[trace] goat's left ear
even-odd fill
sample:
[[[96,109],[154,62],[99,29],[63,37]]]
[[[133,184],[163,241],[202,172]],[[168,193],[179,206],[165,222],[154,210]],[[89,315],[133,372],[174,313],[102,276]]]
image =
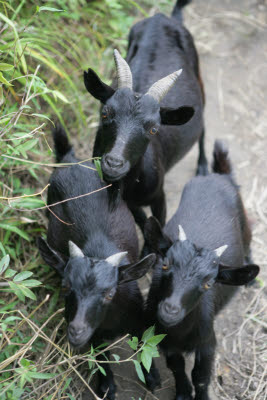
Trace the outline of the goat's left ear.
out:
[[[194,113],[195,112],[193,108],[189,106],[184,106],[176,109],[167,108],[163,107],[160,108],[161,124],[166,125],[181,125],[185,124],[193,117]]]
[[[104,104],[115,92],[115,90],[111,87],[105,84],[92,69],[88,69],[88,72],[84,71],[84,83],[87,90],[92,96],[99,100]]]
[[[133,264],[129,264],[124,266],[119,267],[119,284],[125,283],[127,282],[134,281],[144,276],[152,266],[153,266],[156,261],[156,255],[154,254],[150,254],[142,259],[138,262]]]
[[[234,268],[226,265],[220,264],[219,265],[219,269],[216,281],[217,282],[224,284],[238,286],[244,285],[248,283],[254,279],[258,274],[260,269],[258,265],[252,264],[243,266],[238,268]]]

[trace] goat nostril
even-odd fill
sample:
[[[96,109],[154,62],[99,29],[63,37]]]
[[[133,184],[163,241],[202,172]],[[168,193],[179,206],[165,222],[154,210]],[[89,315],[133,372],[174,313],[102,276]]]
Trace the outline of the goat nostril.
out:
[[[75,336],[80,336],[85,330],[85,328],[81,328],[77,329],[73,326],[71,324],[69,327],[69,331],[70,335],[74,337]]]
[[[115,158],[110,156],[106,156],[105,160],[109,167],[114,168],[118,168],[122,167],[124,163],[122,159]]]
[[[166,312],[170,314],[178,314],[180,311],[180,307],[169,303],[165,303],[164,307]]]

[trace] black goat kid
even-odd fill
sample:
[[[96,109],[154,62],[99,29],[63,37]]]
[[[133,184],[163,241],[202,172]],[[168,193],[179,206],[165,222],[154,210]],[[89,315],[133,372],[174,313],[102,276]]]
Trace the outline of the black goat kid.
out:
[[[56,269],[62,277],[62,285],[66,289],[65,306],[65,313],[68,326],[68,337],[71,344],[74,348],[86,348],[89,339],[95,348],[106,339],[111,340],[117,336],[129,333],[140,337],[144,328],[143,311],[143,303],[140,291],[135,280],[143,276],[155,261],[155,255],[150,255],[137,263],[138,251],[138,244],[134,220],[131,214],[123,200],[118,202],[116,208],[110,211],[107,191],[103,190],[88,196],[81,197],[73,201],[63,201],[73,197],[92,192],[104,186],[96,172],[87,168],[93,168],[93,163],[78,164],[63,128],[57,128],[54,132],[54,137],[57,161],[65,163],[76,163],[76,165],[55,169],[51,177],[48,195],[48,205],[59,202],[49,215],[47,242],[40,238],[38,244],[40,252],[46,263]],[[115,386],[112,373],[108,365],[104,363],[107,376],[100,374],[99,394],[102,396],[108,390],[107,399],[115,400]]]
[[[216,340],[213,325],[214,317],[228,301],[236,291],[236,285],[245,285],[256,277],[259,271],[258,265],[243,265],[249,258],[249,250],[251,234],[238,188],[231,176],[231,167],[226,152],[220,143],[216,142],[214,152],[214,162],[213,171],[219,172],[204,176],[194,177],[184,188],[180,204],[175,214],[167,224],[163,231],[154,216],[148,219],[145,228],[145,239],[148,247],[158,254],[158,262],[155,267],[147,304],[147,319],[149,325],[155,323],[158,331],[168,333],[161,346],[165,353],[168,367],[173,371],[176,382],[176,400],[189,400],[193,398],[191,385],[185,373],[185,363],[182,353],[195,351],[195,363],[192,374],[196,400],[208,400],[208,387],[210,380]]]
[[[83,74],[86,88],[94,97],[102,102],[101,123],[96,137],[93,155],[102,157],[101,164],[105,180],[109,182],[119,182],[123,189],[123,196],[142,230],[146,219],[145,214],[140,207],[144,205],[150,205],[153,214],[164,226],[166,215],[166,207],[163,189],[164,174],[189,151],[195,142],[199,140],[200,151],[198,168],[203,174],[207,172],[207,165],[204,149],[203,105],[204,101],[204,94],[200,76],[197,53],[191,35],[183,25],[181,15],[181,9],[189,0],[179,0],[170,18],[159,14],[135,24],[130,32],[127,59],[127,63],[115,49],[114,53],[118,80],[118,89],[116,90],[102,82],[95,72],[90,69]]]

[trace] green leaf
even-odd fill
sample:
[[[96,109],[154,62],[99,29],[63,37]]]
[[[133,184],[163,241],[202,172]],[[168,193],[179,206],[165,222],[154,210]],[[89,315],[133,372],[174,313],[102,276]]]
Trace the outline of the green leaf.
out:
[[[2,73],[0,71],[0,82],[1,82],[8,86],[14,86],[8,82],[4,77]]]
[[[146,370],[149,372],[152,362],[152,358],[151,354],[144,349],[141,354],[141,360]]]
[[[158,345],[164,338],[166,335],[167,334],[163,334],[159,335],[156,335],[151,338],[147,340],[147,343],[154,346]]]
[[[103,178],[103,174],[102,172],[101,163],[99,159],[95,159],[94,162],[94,166],[95,164],[96,169],[101,180],[102,182]]]
[[[19,299],[20,300],[24,302],[25,301],[25,297],[20,287],[16,284],[11,281],[10,283],[9,281],[9,285],[12,290],[14,293]]]
[[[7,71],[13,69],[14,67],[13,65],[4,63],[0,63],[0,71]]]
[[[47,380],[45,379],[50,379],[56,376],[58,374],[52,373],[45,373],[33,372],[29,371],[28,373],[31,378],[38,379]]]
[[[6,255],[1,259],[0,264],[0,275],[7,269],[10,261],[10,256],[8,255]]]
[[[3,223],[0,223],[0,228],[5,229],[5,230],[13,232],[17,234],[23,238],[28,241],[30,241],[30,238],[27,233],[23,231],[16,227],[16,226]]]
[[[69,104],[70,102],[62,93],[56,90],[53,90],[52,92],[55,98],[59,98],[61,100],[65,103]]]
[[[135,366],[136,371],[139,379],[145,384],[146,382],[145,383],[145,379],[140,363],[137,362],[139,361],[133,360],[133,362]]]
[[[23,281],[23,285],[27,287],[34,287],[38,286],[42,284],[43,283],[39,281],[34,279],[29,279],[31,280],[25,280]]]
[[[151,338],[154,336],[155,326],[152,326],[146,330],[143,335],[141,341],[145,343]]]
[[[23,294],[27,297],[33,300],[36,300],[36,297],[34,293],[28,288],[22,285],[20,285],[20,288]]]
[[[5,278],[9,278],[14,276],[14,275],[18,272],[14,270],[10,268],[6,270],[5,274]]]
[[[56,12],[61,12],[65,11],[65,10],[53,8],[52,7],[40,6],[42,7],[37,6],[37,12],[45,11]]]
[[[127,341],[127,342],[131,348],[135,351],[137,350],[138,344],[138,339],[137,337],[133,337],[132,339]]]
[[[23,271],[19,273],[13,278],[14,283],[15,282],[19,282],[24,280],[33,275],[33,273],[29,271]]]
[[[101,373],[105,376],[106,376],[106,372],[104,368],[102,366],[98,365],[98,367]]]
[[[112,354],[113,358],[114,356],[115,361],[119,362],[120,358],[120,356],[116,354]]]

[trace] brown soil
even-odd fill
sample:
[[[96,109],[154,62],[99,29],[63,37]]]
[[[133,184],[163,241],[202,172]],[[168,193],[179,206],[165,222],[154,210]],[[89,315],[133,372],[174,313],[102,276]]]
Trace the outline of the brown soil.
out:
[[[203,79],[206,93],[206,146],[207,154],[211,160],[214,139],[219,138],[225,140],[228,145],[236,176],[253,228],[252,250],[254,262],[261,266],[261,273],[258,281],[253,286],[241,289],[239,293],[216,320],[217,348],[211,392],[211,399],[228,400],[263,400],[267,398],[266,361],[266,329],[266,293],[262,283],[266,281],[267,249],[267,166],[266,162],[267,132],[267,2],[263,0],[197,0],[185,10],[185,23],[193,34],[199,52]],[[147,391],[137,378],[133,366],[126,364],[113,367],[118,388],[117,399],[122,400],[153,400],[173,400],[175,396],[174,381],[171,372],[167,369],[163,355],[157,362],[162,382],[162,388],[155,391],[154,395]],[[178,205],[181,191],[184,185],[195,173],[198,150],[197,146],[167,175],[165,184],[168,206],[168,219],[172,216]],[[124,349],[116,349],[113,353],[131,354]],[[193,360],[189,360],[189,374]],[[156,7],[150,12],[153,14],[158,11]],[[84,395],[83,399],[91,399],[89,395]]]

